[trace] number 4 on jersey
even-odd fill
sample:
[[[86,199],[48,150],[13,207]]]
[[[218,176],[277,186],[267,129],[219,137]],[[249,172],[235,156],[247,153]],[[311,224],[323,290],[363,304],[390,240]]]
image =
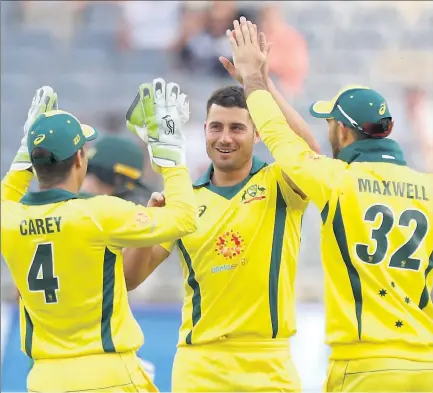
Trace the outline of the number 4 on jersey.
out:
[[[58,303],[56,290],[59,290],[58,278],[54,276],[53,253],[53,248],[51,243],[38,245],[28,274],[28,287],[30,291],[44,291],[45,299],[45,303]]]

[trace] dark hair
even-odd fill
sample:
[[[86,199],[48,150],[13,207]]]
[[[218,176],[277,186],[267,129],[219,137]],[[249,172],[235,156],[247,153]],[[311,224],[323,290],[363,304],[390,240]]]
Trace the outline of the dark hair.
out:
[[[247,109],[247,105],[243,87],[235,85],[231,85],[219,89],[213,92],[211,96],[207,102],[207,115],[210,109],[213,104],[227,108],[237,107],[238,108]]]
[[[33,167],[36,172],[40,185],[46,188],[51,188],[65,181],[69,175],[73,165],[75,157],[77,153],[63,161],[56,161],[51,152],[43,148],[39,147],[33,150],[31,154],[31,159]]]

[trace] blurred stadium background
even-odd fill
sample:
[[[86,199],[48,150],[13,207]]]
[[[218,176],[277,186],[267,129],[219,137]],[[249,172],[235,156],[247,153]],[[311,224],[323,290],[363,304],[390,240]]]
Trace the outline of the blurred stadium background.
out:
[[[282,2],[219,1],[1,1],[1,173],[5,174],[18,147],[28,107],[35,90],[45,83],[53,86],[59,94],[59,105],[106,134],[128,134],[124,125],[124,115],[140,83],[160,76],[178,82],[191,99],[192,119],[187,131],[190,135],[188,163],[194,179],[208,166],[202,130],[206,100],[214,88],[233,83],[217,60],[219,55],[231,56],[224,33],[234,18],[244,15],[258,24],[272,42],[271,69],[273,78],[296,109],[306,117],[325,154],[329,154],[326,125],[308,116],[308,107],[313,100],[330,97],[346,84],[364,84],[379,90],[387,99],[395,121],[393,137],[403,145],[409,165],[423,171],[433,171],[433,2],[427,1],[288,1]],[[327,350],[323,342],[322,278],[319,245],[319,215],[314,207],[310,207],[304,220],[302,247],[297,279],[298,333],[293,342],[293,354],[306,390],[320,390],[326,370]],[[179,262],[174,254],[147,281],[130,295],[133,308],[146,336],[146,343],[139,354],[156,365],[156,383],[162,391],[170,391],[170,375],[180,319],[180,306],[183,292]],[[2,391],[24,391],[29,362],[20,351],[15,289],[2,260],[1,285],[1,328]],[[147,166],[143,179],[153,190],[160,190],[162,182]],[[264,146],[258,145],[256,153],[263,159],[272,161]]]

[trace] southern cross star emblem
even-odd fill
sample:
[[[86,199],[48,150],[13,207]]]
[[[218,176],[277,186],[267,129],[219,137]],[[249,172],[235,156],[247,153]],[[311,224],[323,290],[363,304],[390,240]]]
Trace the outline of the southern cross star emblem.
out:
[[[403,326],[403,322],[399,320],[396,322],[395,323],[395,327],[400,328]]]
[[[387,291],[385,289],[381,289],[379,292],[379,294],[382,298],[383,297],[387,295]]]

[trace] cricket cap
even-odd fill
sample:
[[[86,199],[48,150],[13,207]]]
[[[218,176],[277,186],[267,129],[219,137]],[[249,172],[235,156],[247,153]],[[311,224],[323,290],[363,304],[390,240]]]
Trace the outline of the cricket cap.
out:
[[[98,135],[97,131],[93,128],[87,125],[81,124],[77,118],[70,113],[60,110],[54,110],[39,115],[31,127],[28,134],[28,150],[33,163],[47,163],[63,161],[71,157],[82,148],[86,142],[94,140]],[[32,159],[32,152],[37,148],[42,148],[51,153],[51,157],[47,159],[48,158]]]
[[[88,169],[88,173],[93,173],[99,177],[106,183],[112,183],[114,174],[120,174],[133,181],[137,181],[142,177],[144,162],[144,157],[143,148],[132,140],[124,137],[112,135],[101,137],[88,151],[89,162]],[[109,175],[106,180],[104,174]]]
[[[362,132],[374,138],[383,138],[388,136],[392,130],[393,122],[388,122],[386,127],[382,126],[381,120],[392,117],[390,113],[388,105],[384,97],[376,91],[365,86],[355,85],[349,85],[338,92],[335,97],[328,101],[317,101],[312,104],[310,108],[310,114],[316,118],[333,119],[341,122],[346,126]]]

